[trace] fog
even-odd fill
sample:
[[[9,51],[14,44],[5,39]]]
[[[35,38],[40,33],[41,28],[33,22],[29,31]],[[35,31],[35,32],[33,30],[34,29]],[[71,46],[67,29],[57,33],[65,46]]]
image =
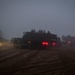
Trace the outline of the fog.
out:
[[[11,39],[13,37],[21,37],[23,34],[23,32],[30,31],[32,29],[38,30],[41,29],[48,31],[48,30],[53,33],[56,34],[61,37],[63,35],[67,35],[69,34],[75,36],[75,0],[0,0],[0,29],[3,33],[3,36],[8,39]]]

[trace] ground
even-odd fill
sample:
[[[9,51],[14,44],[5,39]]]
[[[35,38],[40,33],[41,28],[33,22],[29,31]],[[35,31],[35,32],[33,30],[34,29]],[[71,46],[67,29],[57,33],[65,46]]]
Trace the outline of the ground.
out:
[[[9,45],[5,46],[0,47],[0,75],[75,75],[75,48],[70,47],[64,48],[63,47],[61,48],[46,50],[32,50],[20,49],[16,49]]]

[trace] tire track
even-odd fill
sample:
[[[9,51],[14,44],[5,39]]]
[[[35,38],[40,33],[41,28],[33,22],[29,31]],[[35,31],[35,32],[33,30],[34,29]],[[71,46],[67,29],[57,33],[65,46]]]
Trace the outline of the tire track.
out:
[[[23,51],[19,50],[15,50],[17,51],[12,51],[7,53],[0,57],[0,63],[8,60],[22,55],[23,54],[24,54],[26,53],[31,51],[27,50]]]
[[[34,51],[30,50],[29,52],[25,54],[27,56],[25,57],[21,60],[18,61],[11,65],[6,67],[2,67],[0,71],[3,73],[4,72],[8,74],[9,73],[9,74],[17,72],[17,71],[22,69],[20,68],[24,66],[25,63],[25,65],[29,63],[27,62],[30,62],[33,57],[34,59],[35,55],[36,57],[39,52],[40,51]],[[18,67],[18,68],[17,69],[17,67]],[[15,68],[15,69],[14,70],[14,68]],[[8,72],[8,71],[9,71],[10,72]]]
[[[68,56],[70,54],[67,54],[67,52],[61,50],[59,51],[60,50],[55,51],[51,51],[47,50],[48,51],[40,50],[42,51],[38,50],[28,50],[24,51],[23,49],[23,51],[19,50],[19,51],[16,55],[15,51],[11,56],[11,58],[8,54],[9,58],[8,56],[7,59],[1,60],[2,61],[1,64],[2,64],[0,68],[0,74],[3,75],[1,74],[6,75],[6,74],[8,75],[12,75],[10,74],[15,75],[74,75],[75,73],[75,61],[73,60]],[[13,53],[11,52],[10,52],[8,53]]]
[[[68,49],[67,51],[59,51],[58,54],[59,58],[62,62],[63,68],[64,66],[64,71],[65,71],[70,75],[74,75],[75,74],[74,70],[75,72],[75,60],[69,56],[71,56],[72,55],[68,53]]]
[[[32,63],[31,64],[26,66],[21,69],[25,71],[22,72],[30,73],[28,72],[32,73],[29,75],[33,74],[31,75],[38,75],[44,73],[52,72],[53,70],[53,72],[58,70],[61,69],[62,71],[63,67],[61,64],[61,61],[59,60],[54,60],[54,61],[42,62],[44,61],[40,62]]]

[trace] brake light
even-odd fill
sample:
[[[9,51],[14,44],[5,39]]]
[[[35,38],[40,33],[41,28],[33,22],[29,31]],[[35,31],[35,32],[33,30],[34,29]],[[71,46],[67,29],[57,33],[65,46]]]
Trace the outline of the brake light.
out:
[[[44,43],[47,45],[48,45],[48,42]]]
[[[45,45],[45,42],[42,42],[42,45]]]
[[[42,45],[48,45],[48,42],[42,42]]]

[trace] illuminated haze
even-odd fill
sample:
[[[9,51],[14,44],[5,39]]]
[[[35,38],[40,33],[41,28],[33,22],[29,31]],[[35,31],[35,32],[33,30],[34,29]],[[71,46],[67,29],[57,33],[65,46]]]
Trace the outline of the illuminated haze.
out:
[[[4,34],[2,35],[6,37],[4,38],[11,39],[13,37],[20,37],[22,36],[24,31],[30,31],[31,29],[35,29],[37,30],[42,29],[47,31],[49,30],[51,32],[56,34],[61,37],[62,35],[66,35],[70,34],[74,36],[75,36],[75,0],[0,0],[0,31],[1,29]]]

